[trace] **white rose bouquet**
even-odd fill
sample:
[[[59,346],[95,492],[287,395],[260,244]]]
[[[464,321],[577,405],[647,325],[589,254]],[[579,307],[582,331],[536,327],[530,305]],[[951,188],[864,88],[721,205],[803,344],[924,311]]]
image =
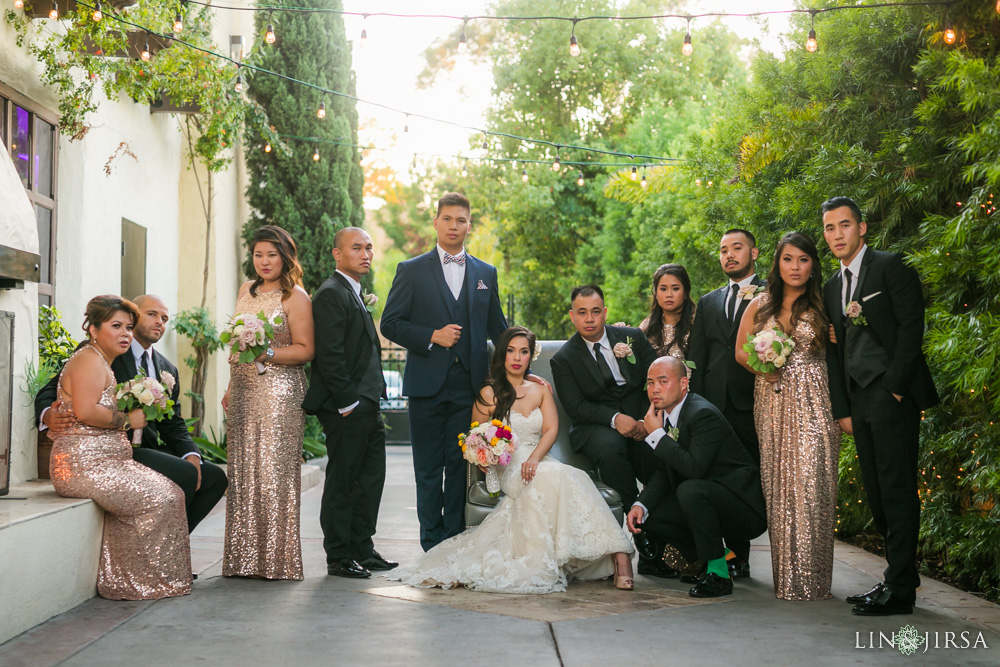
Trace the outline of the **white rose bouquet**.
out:
[[[765,374],[773,373],[784,367],[795,346],[795,342],[786,334],[778,328],[761,330],[756,334],[747,334],[747,341],[743,346],[743,350],[748,353],[748,365],[756,371]],[[781,391],[780,384],[776,382],[773,389],[777,393]]]
[[[282,318],[278,315],[272,320],[267,318],[266,313],[262,311],[256,315],[245,313],[240,313],[233,316],[225,330],[220,333],[219,337],[223,344],[229,346],[232,354],[237,355],[239,364],[254,361],[259,375],[266,371],[264,364],[254,360],[261,354],[267,350],[274,338],[273,326],[282,323]]]
[[[173,416],[174,410],[174,402],[170,397],[176,381],[170,373],[163,371],[160,375],[162,383],[146,375],[141,371],[131,380],[118,384],[115,389],[115,395],[119,410],[126,413],[140,407],[148,421],[159,421]],[[142,429],[135,429],[132,438],[132,443],[135,448],[142,442]]]

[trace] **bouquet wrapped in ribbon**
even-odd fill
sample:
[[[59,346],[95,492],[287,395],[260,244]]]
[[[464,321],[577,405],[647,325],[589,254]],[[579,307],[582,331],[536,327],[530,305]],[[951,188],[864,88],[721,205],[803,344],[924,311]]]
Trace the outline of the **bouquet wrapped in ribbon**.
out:
[[[161,382],[147,376],[141,371],[131,380],[118,384],[115,389],[115,394],[119,410],[126,413],[138,408],[142,409],[144,415],[148,421],[159,421],[163,419],[172,417],[174,412],[174,402],[170,397],[176,382],[175,378],[169,372],[161,371],[160,376]],[[142,429],[134,429],[132,443],[134,447],[139,445],[142,440]]]
[[[237,355],[239,364],[254,361],[258,374],[266,373],[266,368],[263,363],[255,361],[258,356],[266,351],[274,339],[273,325],[281,324],[282,318],[278,315],[272,320],[268,319],[265,313],[262,311],[255,315],[247,313],[239,313],[233,316],[225,330],[218,335],[222,343],[230,347],[231,353]]]
[[[748,365],[756,371],[765,374],[773,373],[784,367],[795,346],[795,342],[786,334],[778,328],[761,330],[756,334],[747,334],[747,342],[743,346],[743,350],[748,353]],[[774,382],[773,387],[775,394],[781,391],[780,382]]]
[[[487,491],[494,497],[500,494],[499,472],[495,466],[507,466],[518,445],[517,436],[499,420],[495,419],[486,423],[472,422],[468,435],[464,433],[459,435],[459,444],[462,449],[464,459],[470,463],[486,468]]]

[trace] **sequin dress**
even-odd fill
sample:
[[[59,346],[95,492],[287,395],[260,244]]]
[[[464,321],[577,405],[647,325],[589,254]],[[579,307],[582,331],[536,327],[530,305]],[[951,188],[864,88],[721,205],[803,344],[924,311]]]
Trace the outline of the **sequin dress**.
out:
[[[648,338],[651,345],[658,356],[672,356],[685,361],[685,356],[678,341],[675,338],[676,324],[663,322],[662,341],[674,341],[667,347],[661,344],[657,344],[652,338]],[[645,333],[648,331],[650,320],[649,316],[640,323],[638,328]],[[686,346],[690,336],[690,327],[683,341]]]
[[[231,376],[227,417],[228,468],[229,485],[227,493],[223,575],[303,580],[300,532],[301,457],[305,417],[302,408],[306,385],[302,367],[267,363],[265,374],[258,374],[254,363],[237,363],[234,355],[230,357]],[[291,334],[281,302],[282,291],[278,289],[251,296],[248,292],[238,299],[235,310],[240,313],[258,313],[263,310],[269,319],[279,315],[283,322],[274,326],[273,348],[291,345]]]
[[[49,471],[52,484],[60,496],[91,499],[105,511],[102,544],[97,583],[98,593],[103,598],[115,600],[148,600],[185,595],[191,592],[192,572],[184,493],[173,481],[132,459],[132,448],[122,430],[93,427],[74,420],[73,424],[55,437],[51,454]],[[114,384],[108,384],[98,403],[110,409],[115,409]],[[72,411],[72,397],[64,394],[61,378],[57,393],[68,411]],[[87,344],[73,355],[98,354],[110,372],[110,367],[97,350]]]
[[[521,465],[530,456],[542,432],[542,412],[537,408],[526,417],[514,410],[510,412],[510,424],[520,443],[500,478],[500,485],[505,497],[480,525],[442,542],[423,555],[414,566],[400,568],[387,576],[413,586],[450,588],[461,585],[473,590],[496,593],[539,594],[565,591],[568,580],[604,579],[614,572],[613,554],[619,552],[633,553],[634,547],[586,472],[547,456],[542,459],[531,483],[525,484],[521,476]]]
[[[815,337],[824,333],[806,316],[799,320],[792,335],[796,347],[781,372],[780,394],[761,376],[756,377],[754,416],[760,443],[762,488],[766,502],[775,597],[790,600],[823,600],[831,597],[840,432],[832,414],[824,351],[810,346]],[[766,324],[767,328],[779,327],[773,316]]]

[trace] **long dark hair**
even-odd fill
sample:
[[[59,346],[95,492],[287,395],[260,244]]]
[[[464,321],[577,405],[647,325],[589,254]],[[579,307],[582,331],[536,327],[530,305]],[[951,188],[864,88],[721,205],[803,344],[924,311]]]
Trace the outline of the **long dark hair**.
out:
[[[494,398],[494,405],[491,418],[501,420],[509,420],[509,415],[517,396],[516,391],[507,378],[505,363],[507,349],[512,339],[522,336],[528,338],[529,356],[534,357],[536,346],[536,335],[524,326],[514,326],[507,329],[501,336],[497,344],[490,364],[489,373],[485,385],[493,388]],[[525,376],[530,371],[530,363],[525,370]]]
[[[282,261],[280,283],[284,293],[282,300],[288,298],[296,285],[301,286],[302,282],[303,271],[297,259],[297,246],[289,233],[281,227],[270,225],[265,225],[258,229],[248,244],[250,258],[249,262],[251,269],[253,265],[253,255],[256,245],[261,242],[268,242],[274,245],[277,250]],[[264,280],[254,271],[256,277],[250,288],[250,294],[256,298],[258,289]]]
[[[809,235],[801,232],[789,232],[782,237],[775,251],[766,289],[769,299],[760,307],[755,316],[754,332],[761,330],[769,318],[773,316],[777,319],[781,311],[783,302],[784,283],[780,274],[780,258],[786,245],[791,245],[807,254],[812,261],[812,270],[804,291],[792,304],[790,325],[793,330],[803,317],[811,312],[817,331],[813,344],[814,349],[824,348],[829,322],[825,310],[821,287],[823,281],[822,270],[815,243]]]
[[[676,342],[685,356],[687,355],[687,337],[693,322],[695,305],[691,297],[691,282],[688,274],[684,266],[670,263],[661,265],[654,273],[652,279],[652,302],[650,310],[649,321],[646,333],[647,337],[655,347],[667,350]],[[664,329],[662,320],[663,310],[657,299],[657,290],[660,279],[667,274],[676,277],[681,282],[684,292],[683,306],[680,318],[675,328],[674,337],[669,341],[663,341]]]

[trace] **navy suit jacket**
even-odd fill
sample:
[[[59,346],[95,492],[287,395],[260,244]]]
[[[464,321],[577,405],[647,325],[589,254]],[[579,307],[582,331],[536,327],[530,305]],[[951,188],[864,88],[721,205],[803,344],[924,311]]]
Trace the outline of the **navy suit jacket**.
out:
[[[494,267],[466,253],[465,278],[460,298],[468,300],[469,322],[453,322],[451,305],[455,301],[445,279],[436,246],[429,252],[399,264],[381,318],[381,332],[388,339],[406,348],[408,352],[402,391],[407,397],[428,397],[437,394],[443,386],[451,364],[452,349],[430,344],[433,332],[449,324],[462,326],[462,336],[469,336],[471,344],[470,391],[477,394],[487,375],[489,363],[486,342],[488,336],[495,345],[507,327],[499,299],[497,272]]]

